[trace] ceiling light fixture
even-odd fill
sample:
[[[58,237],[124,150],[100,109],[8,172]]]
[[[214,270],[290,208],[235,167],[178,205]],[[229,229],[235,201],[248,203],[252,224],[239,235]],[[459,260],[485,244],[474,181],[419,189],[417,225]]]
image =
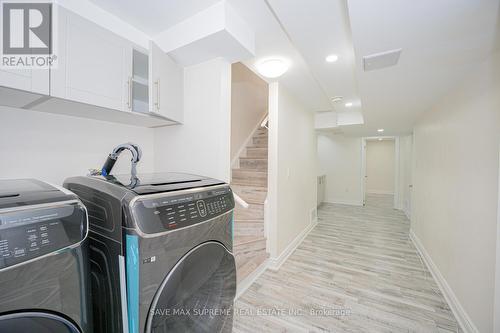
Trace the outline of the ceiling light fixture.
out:
[[[338,60],[338,56],[335,54],[331,54],[329,55],[324,59],[328,62],[331,63],[338,61],[336,60]]]
[[[380,133],[385,131],[383,130],[385,129],[380,128],[382,129],[378,129],[377,132],[381,132]]]
[[[349,102],[345,103],[345,106],[348,107],[352,107],[353,105],[353,103],[352,102]]]
[[[341,96],[335,96],[331,98],[331,101],[334,103],[339,102],[343,100],[343,97]]]
[[[380,138],[377,140],[381,141],[384,139]]]
[[[267,59],[260,62],[256,65],[258,72],[262,75],[267,78],[275,78],[279,77],[285,73],[289,69],[289,64],[287,60],[276,58]]]

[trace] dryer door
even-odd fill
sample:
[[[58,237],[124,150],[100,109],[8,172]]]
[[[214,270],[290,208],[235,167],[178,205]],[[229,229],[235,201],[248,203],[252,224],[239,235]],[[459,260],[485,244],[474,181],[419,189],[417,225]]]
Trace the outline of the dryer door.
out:
[[[153,300],[148,316],[146,326],[146,333],[181,332],[232,332],[233,305],[236,289],[236,270],[234,257],[223,245],[217,242],[210,241],[202,244],[192,249],[176,264],[163,281]]]
[[[73,323],[62,317],[50,313],[36,312],[23,312],[21,313],[16,313],[0,315],[0,332],[33,333],[31,332],[42,333],[79,333],[81,332]]]

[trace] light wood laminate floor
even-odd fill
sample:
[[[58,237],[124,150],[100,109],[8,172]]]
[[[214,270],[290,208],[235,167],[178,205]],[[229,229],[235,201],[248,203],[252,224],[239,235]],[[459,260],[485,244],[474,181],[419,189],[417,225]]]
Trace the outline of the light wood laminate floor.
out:
[[[369,195],[365,207],[325,204],[318,210],[319,223],[277,272],[267,270],[235,303],[234,332],[446,332],[460,332],[454,317],[431,275],[422,262],[408,236],[409,222],[402,212],[392,209],[392,196],[380,195]]]

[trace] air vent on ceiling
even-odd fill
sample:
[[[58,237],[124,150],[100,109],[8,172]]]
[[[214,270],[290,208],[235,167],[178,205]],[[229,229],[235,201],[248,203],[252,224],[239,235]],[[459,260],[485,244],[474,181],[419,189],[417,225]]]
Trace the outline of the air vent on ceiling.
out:
[[[398,63],[402,49],[397,49],[365,56],[363,58],[364,71],[369,71],[394,66]]]

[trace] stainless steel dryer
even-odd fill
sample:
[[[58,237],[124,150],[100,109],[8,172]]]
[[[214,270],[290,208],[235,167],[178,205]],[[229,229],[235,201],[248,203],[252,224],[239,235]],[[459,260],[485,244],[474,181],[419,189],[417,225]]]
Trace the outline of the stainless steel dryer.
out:
[[[92,285],[94,298],[94,322],[96,332],[148,332],[230,332],[232,328],[232,311],[236,288],[236,271],[232,248],[232,235],[234,200],[230,187],[218,180],[193,175],[172,173],[140,175],[136,177],[116,176],[75,177],[66,180],[65,186],[76,193],[88,208],[90,224]]]
[[[0,332],[32,333],[93,333],[91,322],[89,276],[86,238],[88,230],[88,224],[85,208],[75,195],[64,189],[55,187],[40,181],[29,179],[22,180],[0,180]]]

